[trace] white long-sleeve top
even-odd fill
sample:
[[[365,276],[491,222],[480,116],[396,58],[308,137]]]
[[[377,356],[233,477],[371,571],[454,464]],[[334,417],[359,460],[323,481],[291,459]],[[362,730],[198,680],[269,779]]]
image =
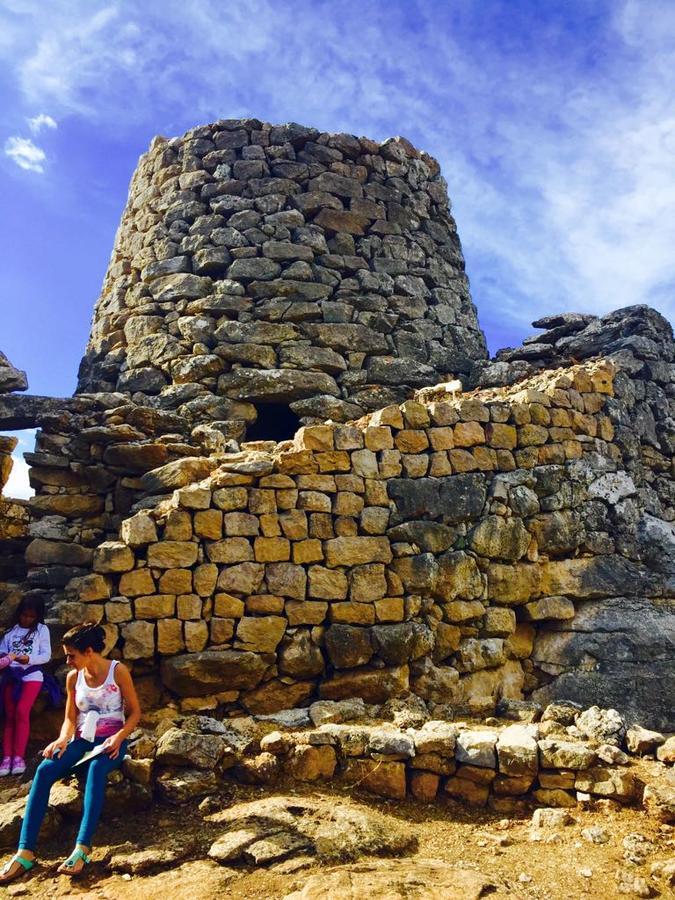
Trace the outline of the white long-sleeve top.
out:
[[[0,641],[0,655],[5,655],[9,653],[14,653],[18,655],[28,655],[29,661],[26,665],[13,661],[9,666],[14,669],[25,670],[30,666],[47,664],[51,657],[51,646],[49,630],[45,624],[39,622],[34,630],[16,625],[5,634]],[[28,674],[23,677],[23,681],[30,682],[43,681],[43,674],[39,670]]]

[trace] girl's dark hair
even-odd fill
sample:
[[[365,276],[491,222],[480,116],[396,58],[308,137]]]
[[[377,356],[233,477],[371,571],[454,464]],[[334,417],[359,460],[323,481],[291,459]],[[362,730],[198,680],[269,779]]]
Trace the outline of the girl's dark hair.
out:
[[[64,634],[62,641],[63,645],[72,647],[80,652],[85,652],[89,647],[95,652],[101,653],[105,645],[105,630],[100,626],[93,623],[83,623],[72,628]]]
[[[36,621],[26,637],[32,637],[36,632],[39,624],[44,624],[44,602],[41,598],[35,597],[23,597],[13,615],[11,627],[19,625],[20,616],[25,611],[33,611],[36,615]]]

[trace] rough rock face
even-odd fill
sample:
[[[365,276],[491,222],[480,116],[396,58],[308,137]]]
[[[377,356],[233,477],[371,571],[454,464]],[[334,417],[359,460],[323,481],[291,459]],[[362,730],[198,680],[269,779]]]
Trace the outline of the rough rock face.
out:
[[[499,699],[518,700],[534,689],[540,697],[588,698],[633,713],[650,726],[666,727],[673,670],[672,531],[671,473],[641,441],[626,441],[635,384],[614,362],[602,359],[549,371],[509,388],[489,388],[450,401],[443,387],[423,389],[416,399],[385,408],[352,424],[319,424],[300,428],[292,442],[245,445],[242,452],[225,455],[208,479],[178,488],[172,497],[126,520],[119,541],[100,545],[92,566],[105,585],[92,594],[89,579],[71,581],[65,610],[81,610],[99,616],[126,658],[149,660],[161,656],[163,683],[186,702],[199,697],[218,706],[223,692],[252,712],[263,713],[304,704],[316,696],[336,700],[358,697],[376,704],[411,690],[427,702],[478,712],[492,710]],[[660,413],[657,439],[668,444],[668,423]],[[654,534],[661,538],[661,552],[654,553]]]
[[[27,544],[29,517],[25,502],[4,497],[3,493],[13,467],[12,454],[17,445],[17,438],[0,434],[0,623],[5,624],[8,620],[19,599],[18,582],[22,581],[26,573],[24,555]],[[4,354],[0,352],[0,410],[4,398],[11,396],[12,392],[27,390],[28,384],[25,373],[15,368]]]
[[[276,126],[248,119],[222,121],[190,130],[181,139],[156,139],[136,170],[95,315],[90,342],[80,370],[79,391],[123,391],[139,403],[176,411],[194,422],[229,417],[248,424],[257,414],[250,404],[267,403],[289,406],[301,419],[324,418],[327,401],[333,418],[341,422],[408,396],[413,388],[435,383],[488,355],[468,289],[462,254],[438,162],[400,137],[379,143],[345,134],[329,134],[295,124]],[[226,415],[208,409],[226,405]]]

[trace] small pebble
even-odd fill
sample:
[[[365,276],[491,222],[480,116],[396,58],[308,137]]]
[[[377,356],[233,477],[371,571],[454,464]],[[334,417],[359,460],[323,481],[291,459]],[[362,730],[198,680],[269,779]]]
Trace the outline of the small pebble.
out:
[[[579,870],[580,875],[585,878],[589,878],[593,876],[593,871],[589,868],[583,868]]]
[[[518,878],[518,881],[522,883],[529,883],[532,881],[532,877],[528,875],[525,873],[521,873]]]

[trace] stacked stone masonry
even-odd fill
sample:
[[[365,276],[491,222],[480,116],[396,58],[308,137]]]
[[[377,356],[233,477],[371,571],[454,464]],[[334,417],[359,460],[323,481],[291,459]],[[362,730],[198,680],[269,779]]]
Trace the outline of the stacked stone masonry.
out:
[[[13,465],[12,455],[18,443],[17,437],[0,435],[0,622],[5,623],[19,599],[19,584],[25,578],[26,570],[24,556],[28,540],[29,512],[26,503],[3,496]],[[16,369],[4,354],[0,353],[0,398],[13,392],[26,390],[28,386],[25,372]]]
[[[400,137],[379,143],[349,135],[324,133],[299,125],[273,126],[253,119],[223,121],[195,129],[174,140],[156,139],[136,170],[94,320],[90,342],[80,370],[80,391],[124,391],[141,404],[174,411],[197,425],[205,420],[226,422],[226,435],[241,437],[256,415],[256,402],[288,405],[301,418],[347,420],[409,396],[412,388],[442,381],[447,373],[467,370],[473,360],[488,357],[468,288],[461,250],[438,162]]]
[[[133,734],[123,772],[128,779],[154,791],[163,802],[178,803],[213,792],[221,779],[268,785],[284,780],[307,782],[338,781],[345,787],[401,801],[408,796],[427,803],[443,798],[505,814],[524,813],[533,806],[568,808],[600,799],[620,804],[643,804],[666,822],[673,817],[645,788],[632,758],[646,754],[666,763],[674,762],[675,742],[664,735],[637,727],[628,729],[616,710],[583,709],[571,703],[554,703],[543,709],[535,704],[503,702],[499,717],[487,725],[431,719],[423,702],[391,700],[380,706],[369,706],[361,700],[317,701],[305,709],[221,721],[206,715],[168,714],[153,729],[141,729]]]
[[[442,385],[350,423],[304,426],[291,442],[249,444],[239,453],[220,458],[218,468],[206,479],[180,487],[151,509],[142,509],[121,525],[119,540],[103,542],[90,556],[93,573],[70,581],[59,615],[67,622],[91,616],[105,624],[111,649],[141,666],[161,660],[162,687],[186,703],[263,713],[306,704],[315,698],[342,699],[357,696],[374,703],[410,691],[432,704],[478,714],[492,710],[500,698],[521,699],[524,693],[546,696],[547,684],[583,679],[584,630],[607,629],[607,618],[625,619],[614,637],[621,642],[641,642],[633,615],[652,616],[655,633],[648,633],[650,664],[662,663],[661,681],[643,684],[641,645],[616,673],[603,671],[617,655],[614,640],[597,659],[588,687],[612,699],[612,684],[624,707],[658,722],[668,716],[672,669],[673,583],[665,553],[672,547],[672,524],[639,508],[650,492],[627,474],[608,407],[615,398],[616,366],[601,360],[544,373],[512,387],[485,389],[451,400]],[[146,475],[160,485],[176,471],[170,465]],[[638,681],[632,708],[622,677]]]

